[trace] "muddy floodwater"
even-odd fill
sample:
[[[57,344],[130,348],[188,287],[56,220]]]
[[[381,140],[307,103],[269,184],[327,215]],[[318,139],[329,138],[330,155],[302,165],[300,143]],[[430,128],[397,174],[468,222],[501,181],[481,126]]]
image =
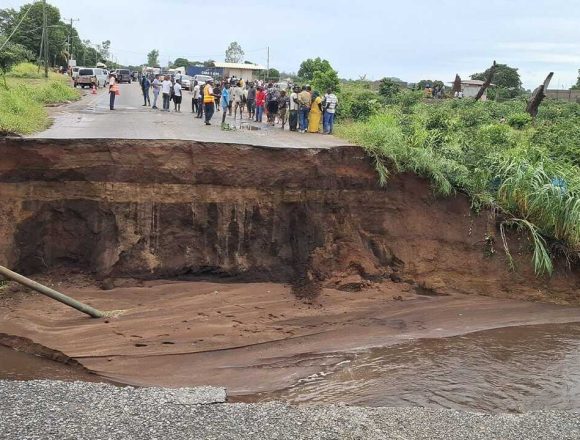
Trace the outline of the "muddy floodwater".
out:
[[[79,368],[27,353],[17,351],[7,347],[0,346],[0,379],[13,380],[29,380],[46,379],[71,381],[109,382],[96,375],[83,371]]]
[[[580,411],[580,323],[567,324],[527,326],[504,328],[439,339],[421,339],[398,345],[361,352],[337,365],[330,371],[322,372],[301,380],[294,386],[277,392],[243,397],[243,401],[281,400],[297,403],[340,403],[368,406],[417,406],[491,412],[517,412],[548,409]]]

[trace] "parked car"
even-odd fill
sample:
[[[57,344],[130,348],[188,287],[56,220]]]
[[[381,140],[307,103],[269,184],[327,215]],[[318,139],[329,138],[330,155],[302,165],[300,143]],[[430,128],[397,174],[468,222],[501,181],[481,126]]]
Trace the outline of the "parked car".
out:
[[[194,75],[193,79],[196,81],[201,85],[206,83],[207,81],[212,80],[214,78],[208,75]]]
[[[93,84],[97,87],[105,87],[108,82],[108,77],[104,70],[100,68],[88,68],[80,67],[78,73],[77,79],[74,79],[74,88],[78,85],[82,88],[87,87],[92,87]]]
[[[130,70],[126,69],[117,69],[113,71],[113,75],[114,75],[118,83],[122,83],[125,82],[130,84],[132,81],[131,73]]]
[[[192,90],[193,78],[187,75],[182,75],[181,80],[181,84],[183,89],[188,90]]]

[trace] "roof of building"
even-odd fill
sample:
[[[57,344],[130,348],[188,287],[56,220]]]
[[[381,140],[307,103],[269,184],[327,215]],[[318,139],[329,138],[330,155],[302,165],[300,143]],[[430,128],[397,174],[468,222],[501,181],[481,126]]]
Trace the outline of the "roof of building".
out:
[[[266,67],[259,65],[256,64],[238,63],[214,62],[214,66],[218,68],[224,68],[244,70],[266,70]]]
[[[484,81],[480,80],[474,80],[468,79],[470,80],[461,80],[461,84],[463,85],[474,86],[482,86],[484,83]],[[448,82],[448,84],[454,84],[455,81],[450,81],[452,82]],[[490,84],[490,86],[495,86],[495,84]]]

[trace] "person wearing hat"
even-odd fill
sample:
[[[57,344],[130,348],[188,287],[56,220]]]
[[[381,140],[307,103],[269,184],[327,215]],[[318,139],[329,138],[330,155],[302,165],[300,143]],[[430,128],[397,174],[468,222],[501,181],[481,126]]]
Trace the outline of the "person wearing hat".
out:
[[[214,113],[215,107],[215,102],[214,104],[215,97],[213,87],[213,79],[209,79],[204,88],[204,101],[205,123],[207,125],[211,125],[210,121]]]

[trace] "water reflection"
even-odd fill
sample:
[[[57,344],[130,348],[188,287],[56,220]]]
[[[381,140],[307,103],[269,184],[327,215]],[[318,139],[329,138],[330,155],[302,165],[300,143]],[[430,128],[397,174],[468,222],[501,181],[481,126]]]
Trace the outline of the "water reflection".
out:
[[[334,403],[343,402],[355,405],[382,406],[418,406],[492,412],[516,412],[545,409],[580,410],[580,323],[568,324],[514,327],[481,332],[451,338],[419,340],[392,347],[376,349],[357,354],[351,361],[346,361],[329,372],[302,380],[292,388],[262,396],[255,396],[257,400],[283,400],[299,403]]]

